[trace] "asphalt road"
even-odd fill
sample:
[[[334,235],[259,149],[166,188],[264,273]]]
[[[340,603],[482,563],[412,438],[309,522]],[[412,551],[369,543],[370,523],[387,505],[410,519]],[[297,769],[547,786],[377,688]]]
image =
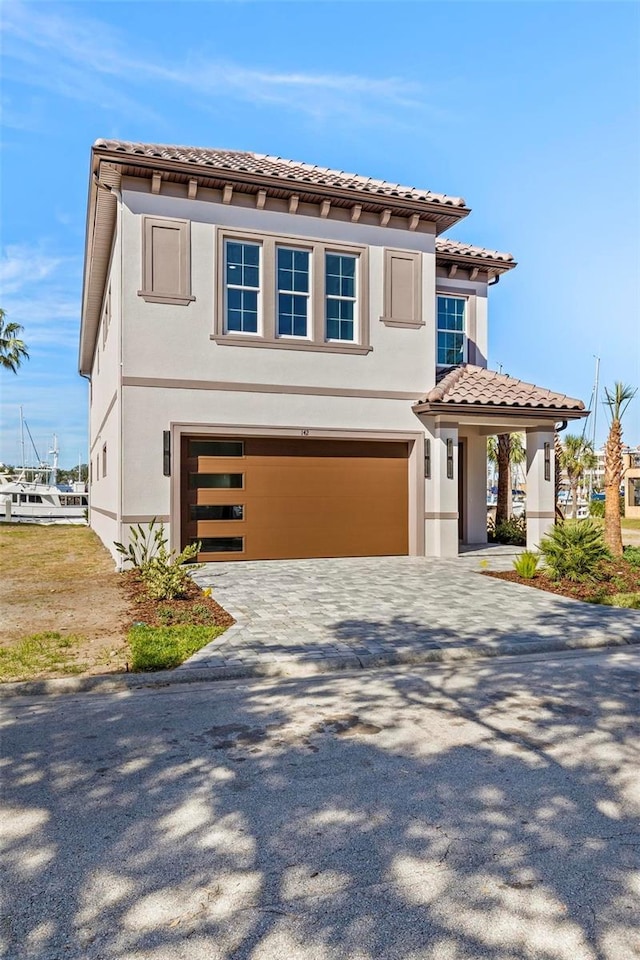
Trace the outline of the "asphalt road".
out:
[[[124,693],[7,700],[2,715],[3,950],[6,958],[46,960],[276,960],[419,960],[630,960],[640,956],[640,785],[639,754],[640,650],[475,663],[460,667],[428,666],[295,681],[198,684]]]

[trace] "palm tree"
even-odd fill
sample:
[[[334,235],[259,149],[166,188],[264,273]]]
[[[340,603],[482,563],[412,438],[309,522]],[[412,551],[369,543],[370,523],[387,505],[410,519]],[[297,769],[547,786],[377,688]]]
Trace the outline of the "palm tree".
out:
[[[521,434],[516,433],[512,434],[501,434],[496,437],[489,437],[487,445],[488,459],[497,466],[498,473],[496,515],[496,525],[509,519],[512,513],[512,494],[511,465],[520,465],[525,461],[526,454]]]
[[[605,517],[604,539],[609,549],[615,556],[621,556],[623,552],[621,529],[619,491],[623,473],[622,454],[622,432],[621,419],[637,390],[620,382],[615,382],[613,390],[605,389],[605,406],[609,407],[610,427],[604,451]]]
[[[578,510],[578,488],[585,475],[585,471],[593,469],[597,466],[597,458],[594,451],[592,442],[583,437],[567,434],[561,446],[560,463],[568,478],[572,497],[572,517],[577,520]]]
[[[15,373],[25,359],[30,358],[24,342],[18,336],[24,328],[19,324],[14,322],[6,322],[4,309],[0,308],[0,368],[8,369]]]

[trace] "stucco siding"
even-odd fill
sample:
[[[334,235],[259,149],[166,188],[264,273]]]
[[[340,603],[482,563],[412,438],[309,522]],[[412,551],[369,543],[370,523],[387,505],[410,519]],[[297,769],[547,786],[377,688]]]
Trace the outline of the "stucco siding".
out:
[[[210,379],[290,385],[355,386],[380,391],[412,391],[418,394],[432,387],[435,374],[434,294],[435,260],[433,235],[274,212],[125,191],[123,217],[126,255],[124,259],[124,309],[126,317],[123,345],[123,372],[125,376],[204,380]],[[284,236],[368,245],[368,307],[371,351],[367,356],[220,344],[211,339],[214,332],[216,276],[216,227],[258,230]],[[196,300],[186,305],[147,303],[136,292],[141,288],[142,214],[189,219],[191,226],[192,292]],[[422,314],[425,324],[417,330],[387,327],[380,319],[384,314],[383,289],[383,259],[385,247],[417,250],[422,258]]]
[[[97,339],[91,378],[91,396],[89,426],[89,443],[91,471],[90,501],[91,507],[90,524],[103,539],[102,531],[108,529],[105,535],[112,539],[118,535],[117,526],[106,514],[119,515],[121,472],[121,410],[120,377],[122,315],[121,306],[121,261],[122,257],[121,234],[117,226],[109,272],[106,283],[102,317]],[[106,476],[104,476],[104,463],[103,450],[106,444]],[[100,515],[95,508],[107,512]]]
[[[387,434],[398,433],[424,435],[424,429],[407,401],[337,397],[319,397],[273,394],[260,395],[258,403],[254,393],[181,390],[125,386],[123,390],[124,410],[123,456],[127,466],[123,496],[123,517],[169,517],[179,494],[176,483],[179,467],[179,450],[175,440],[175,429],[179,425],[189,425],[186,431],[197,432],[198,428],[234,426],[238,436],[251,434],[252,428],[293,428],[298,437],[308,430],[310,437],[324,431],[340,431],[357,436],[368,431]],[[172,453],[172,479],[163,476],[162,447],[163,431],[175,428]],[[412,506],[416,514],[424,511],[423,492],[419,493],[413,483]],[[177,546],[177,531],[172,531],[172,542]]]

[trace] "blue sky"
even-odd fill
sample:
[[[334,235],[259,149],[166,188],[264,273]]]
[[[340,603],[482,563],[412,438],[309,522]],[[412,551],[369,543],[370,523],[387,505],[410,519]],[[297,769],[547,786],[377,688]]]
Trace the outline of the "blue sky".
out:
[[[640,382],[640,6],[634,3],[202,2],[23,3],[6,0],[3,6],[3,161],[1,303],[11,319],[23,324],[32,359],[16,376],[0,371],[3,400],[0,461],[18,462],[18,408],[21,403],[41,453],[58,432],[62,465],[71,465],[86,448],[86,383],[77,376],[77,344],[90,143],[101,137],[246,149],[311,162],[464,197],[474,211],[450,236],[514,253],[520,265],[491,292],[489,366],[590,401],[596,353],[601,357],[601,382]],[[629,408],[624,438],[633,445],[640,443],[640,396]],[[598,439],[605,435],[605,416],[599,408]]]

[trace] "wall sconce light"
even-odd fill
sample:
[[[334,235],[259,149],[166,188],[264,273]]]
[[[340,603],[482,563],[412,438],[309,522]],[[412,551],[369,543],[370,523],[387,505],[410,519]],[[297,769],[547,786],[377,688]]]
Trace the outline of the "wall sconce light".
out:
[[[171,476],[171,438],[170,431],[163,431],[163,476]]]
[[[426,438],[425,442],[424,463],[424,473],[425,479],[431,479],[431,440]]]
[[[454,445],[452,439],[447,439],[446,444],[446,456],[447,478],[452,480],[454,477]]]
[[[544,444],[544,477],[545,481],[551,481],[551,446],[548,442]]]

